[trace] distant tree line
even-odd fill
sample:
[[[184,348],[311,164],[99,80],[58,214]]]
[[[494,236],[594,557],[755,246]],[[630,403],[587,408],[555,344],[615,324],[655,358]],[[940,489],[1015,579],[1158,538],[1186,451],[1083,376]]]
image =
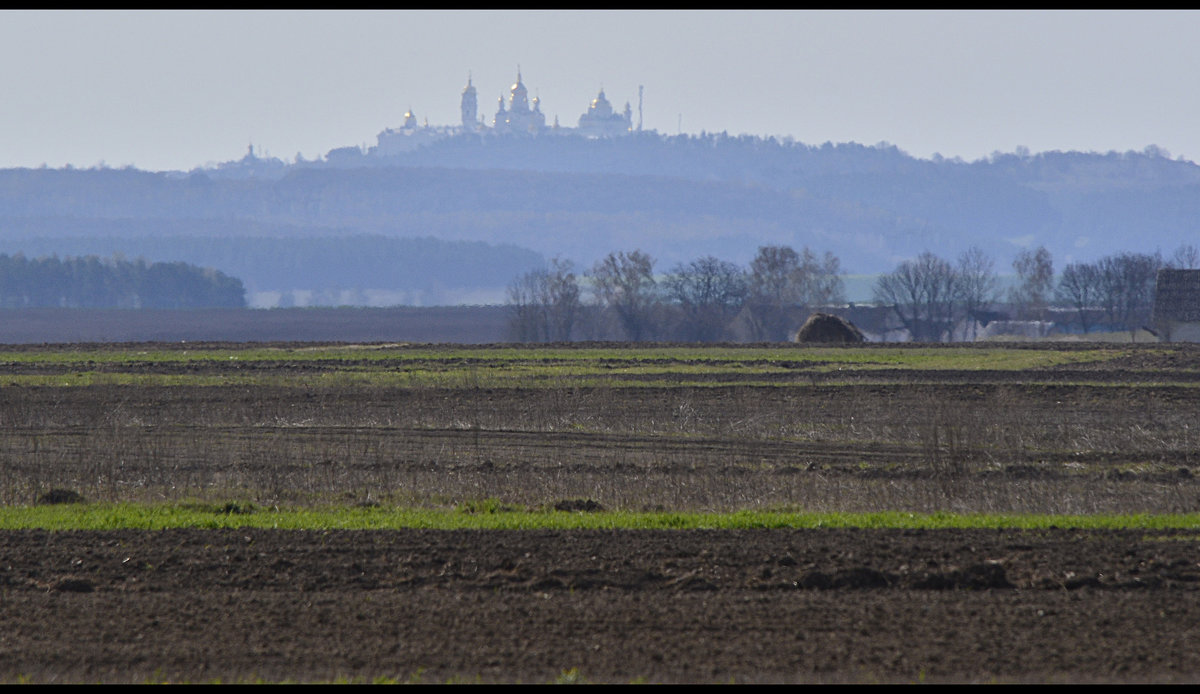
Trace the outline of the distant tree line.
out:
[[[585,339],[661,340],[707,342],[734,340],[784,341],[798,328],[797,313],[846,302],[840,259],[828,252],[820,255],[806,247],[799,251],[787,246],[762,246],[746,268],[709,255],[656,274],[654,258],[640,250],[610,253],[585,272],[577,272],[572,263],[555,258],[548,267],[523,274],[508,286],[511,339],[524,342],[549,342]],[[976,339],[978,326],[994,320],[1022,321],[1048,326],[1051,321],[1076,323],[1084,333],[1101,326],[1110,331],[1131,331],[1150,324],[1157,271],[1164,268],[1200,268],[1200,249],[1184,244],[1170,257],[1127,252],[1107,256],[1094,263],[1070,263],[1056,276],[1051,255],[1044,247],[1020,250],[1011,264],[1015,281],[1004,291],[992,259],[978,247],[971,247],[952,262],[928,250],[878,278],[873,289],[874,304],[888,311],[914,341],[932,342]]]
[[[118,257],[105,259],[95,256],[61,258],[53,256],[30,259],[21,254],[12,255],[0,254],[0,308],[50,307],[91,308],[154,308],[177,309],[245,306],[245,291],[241,281],[218,271],[179,262],[148,263],[142,259],[131,261]]]
[[[954,264],[927,250],[915,259],[902,262],[895,270],[879,277],[874,288],[875,303],[891,307],[898,319],[914,340],[931,342],[973,339],[976,325],[1002,316],[1013,320],[1036,321],[1049,326],[1051,308],[1067,311],[1084,334],[1102,326],[1108,331],[1133,331],[1151,324],[1158,270],[1165,268],[1200,269],[1200,250],[1187,244],[1180,246],[1169,260],[1160,254],[1123,252],[1107,256],[1093,263],[1069,263],[1056,279],[1051,254],[1043,247],[1019,251],[1012,264],[1016,281],[1003,296],[991,260],[977,248],[968,249]],[[1004,313],[990,310],[1003,303]]]
[[[527,272],[509,284],[510,338],[524,342],[549,342],[576,339],[622,339],[632,341],[660,340],[710,342],[733,340],[735,321],[751,341],[784,341],[797,326],[792,325],[791,316],[797,306],[815,307],[845,301],[839,259],[830,253],[819,255],[807,248],[797,251],[787,246],[762,246],[748,268],[709,255],[677,265],[661,276],[655,272],[656,260],[640,250],[610,253],[585,272],[577,273],[571,262],[555,259],[548,268]]]
[[[1094,263],[1072,263],[1065,266],[1058,283],[1055,296],[1060,305],[1074,310],[1076,323],[1085,334],[1101,324],[1125,330],[1131,330],[1150,325],[1155,301],[1155,290],[1158,271],[1165,268],[1184,269],[1200,269],[1200,249],[1185,243],[1167,260],[1158,252],[1151,254],[1124,252],[1104,257]]]
[[[308,236],[310,230],[288,226],[248,225],[255,236],[220,236],[222,222],[189,220],[177,225],[157,220],[146,222],[123,220],[93,230],[78,220],[67,220],[53,226],[62,236],[0,239],[0,252],[22,251],[27,257],[51,256],[144,257],[148,262],[181,261],[204,267],[215,267],[243,281],[249,298],[256,292],[301,290],[326,291],[349,289],[403,290],[412,294],[436,295],[445,290],[504,287],[513,276],[544,263],[541,254],[509,244],[443,240],[425,237],[399,238],[377,235]],[[0,221],[0,229],[11,233],[12,227]],[[108,235],[116,230],[126,235]]]

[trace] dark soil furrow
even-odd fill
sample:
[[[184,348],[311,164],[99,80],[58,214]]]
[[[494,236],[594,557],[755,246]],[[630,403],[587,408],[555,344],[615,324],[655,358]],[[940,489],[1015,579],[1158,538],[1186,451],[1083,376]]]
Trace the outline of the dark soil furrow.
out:
[[[1130,531],[887,531],[883,530],[749,531],[275,531],[246,529],[83,532],[0,532],[0,596],[4,609],[0,678],[39,681],[117,681],[368,678],[550,682],[571,671],[589,681],[631,682],[1068,681],[1191,682],[1200,677],[1200,656],[1189,638],[1199,617],[1200,541],[1194,534]]]

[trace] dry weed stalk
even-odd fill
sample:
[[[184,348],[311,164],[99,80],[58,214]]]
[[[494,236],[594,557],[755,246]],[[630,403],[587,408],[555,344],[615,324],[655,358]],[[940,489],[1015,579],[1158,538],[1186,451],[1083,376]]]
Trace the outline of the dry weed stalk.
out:
[[[565,498],[593,498],[609,509],[658,508],[708,510],[787,507],[814,510],[947,510],[1079,512],[1191,508],[1199,498],[1192,480],[1167,474],[1194,464],[1194,421],[1200,421],[1200,400],[1189,389],[964,384],[859,386],[614,388],[607,387],[485,388],[478,372],[467,371],[455,388],[377,388],[350,380],[328,387],[140,387],[4,388],[0,404],[0,503],[26,503],[51,487],[73,488],[90,499],[145,500],[219,497],[233,490],[263,500],[304,502],[366,498],[432,504],[454,499],[495,498],[517,505],[541,506]]]

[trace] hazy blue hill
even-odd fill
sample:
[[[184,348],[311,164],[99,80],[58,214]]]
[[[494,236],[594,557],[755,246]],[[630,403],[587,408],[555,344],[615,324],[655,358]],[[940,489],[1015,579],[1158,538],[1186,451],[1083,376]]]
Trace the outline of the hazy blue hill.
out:
[[[184,178],[113,170],[53,171],[31,170],[0,171],[0,218],[159,219],[190,219],[251,220],[259,223],[348,227],[358,224],[387,224],[413,213],[491,212],[584,213],[644,212],[777,220],[802,213],[803,199],[775,188],[647,175],[430,167],[377,167],[369,168],[299,168],[276,180],[213,180],[199,174]]]
[[[978,161],[916,159],[889,145],[811,144],[745,136],[667,136],[639,133],[621,139],[451,137],[399,156],[375,157],[347,147],[325,161],[293,164],[251,158],[205,171],[153,173],[130,170],[0,170],[0,252],[124,255],[200,263],[241,278],[251,290],[385,289],[444,294],[489,286],[497,297],[509,279],[556,254],[586,267],[610,251],[640,248],[659,260],[659,270],[709,254],[744,264],[761,244],[784,244],[834,252],[848,272],[871,274],[891,270],[899,260],[929,249],[950,258],[972,245],[981,246],[1003,272],[1021,246],[1046,245],[1059,267],[1069,260],[1092,260],[1118,251],[1169,252],[1183,242],[1200,243],[1200,166],[1168,158],[1161,152],[1000,154]]]
[[[891,145],[866,146],[854,143],[812,145],[769,138],[724,135],[672,136],[644,133],[616,140],[588,140],[577,137],[547,137],[531,140],[464,136],[449,138],[406,154],[381,159],[363,155],[354,160],[359,165],[420,168],[435,166],[482,171],[513,171],[606,175],[613,206],[633,212],[650,212],[654,207],[624,194],[616,182],[621,175],[693,182],[695,197],[663,194],[666,184],[646,185],[646,193],[663,201],[659,209],[675,209],[673,226],[706,227],[700,218],[728,220],[742,232],[735,238],[722,237],[697,248],[709,253],[734,248],[731,259],[742,260],[757,242],[813,243],[843,255],[846,266],[869,273],[890,269],[896,260],[931,248],[951,256],[971,245],[983,246],[1004,267],[1021,246],[1045,244],[1060,262],[1093,259],[1121,250],[1168,252],[1181,243],[1200,239],[1195,209],[1200,199],[1200,166],[1171,158],[1152,146],[1143,152],[1105,153],[1060,152],[999,154],[977,161],[915,159]],[[592,210],[587,202],[548,193],[537,201],[546,209]],[[766,190],[804,200],[804,205],[782,204]],[[560,248],[570,252],[587,252],[569,241]],[[750,197],[757,211],[747,212],[743,202]],[[713,239],[713,234],[700,230],[695,236]],[[644,236],[655,237],[653,223]],[[664,246],[659,255],[674,257]]]
[[[366,234],[517,245],[547,256],[562,255],[587,264],[611,250],[640,247],[666,262],[684,261],[706,252],[743,261],[764,243],[804,244],[846,253],[860,246],[853,238],[881,238],[896,231],[888,212],[768,187],[651,176],[502,170],[389,167],[346,169],[297,169],[276,180],[220,180],[100,171],[55,172],[27,171],[0,173],[0,190],[22,189],[21,195],[0,195],[0,240],[104,236],[214,236],[337,237]],[[255,276],[243,276],[248,285],[261,285]]]

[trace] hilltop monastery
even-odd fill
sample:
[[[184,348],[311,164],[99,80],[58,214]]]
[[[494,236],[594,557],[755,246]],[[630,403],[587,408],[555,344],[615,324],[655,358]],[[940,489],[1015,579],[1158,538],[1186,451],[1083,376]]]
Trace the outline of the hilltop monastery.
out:
[[[556,117],[553,124],[547,127],[538,96],[531,99],[518,69],[517,77],[508,94],[499,96],[497,111],[488,123],[478,112],[477,91],[469,76],[461,97],[461,123],[457,126],[430,126],[427,121],[421,126],[410,108],[404,115],[404,124],[398,128],[388,128],[377,135],[377,146],[370,148],[369,154],[384,156],[410,151],[419,146],[447,136],[462,133],[531,136],[572,134],[592,138],[607,138],[624,136],[641,129],[639,87],[639,121],[635,128],[630,104],[626,101],[623,112],[616,112],[602,89],[580,117],[576,128],[560,126]]]

